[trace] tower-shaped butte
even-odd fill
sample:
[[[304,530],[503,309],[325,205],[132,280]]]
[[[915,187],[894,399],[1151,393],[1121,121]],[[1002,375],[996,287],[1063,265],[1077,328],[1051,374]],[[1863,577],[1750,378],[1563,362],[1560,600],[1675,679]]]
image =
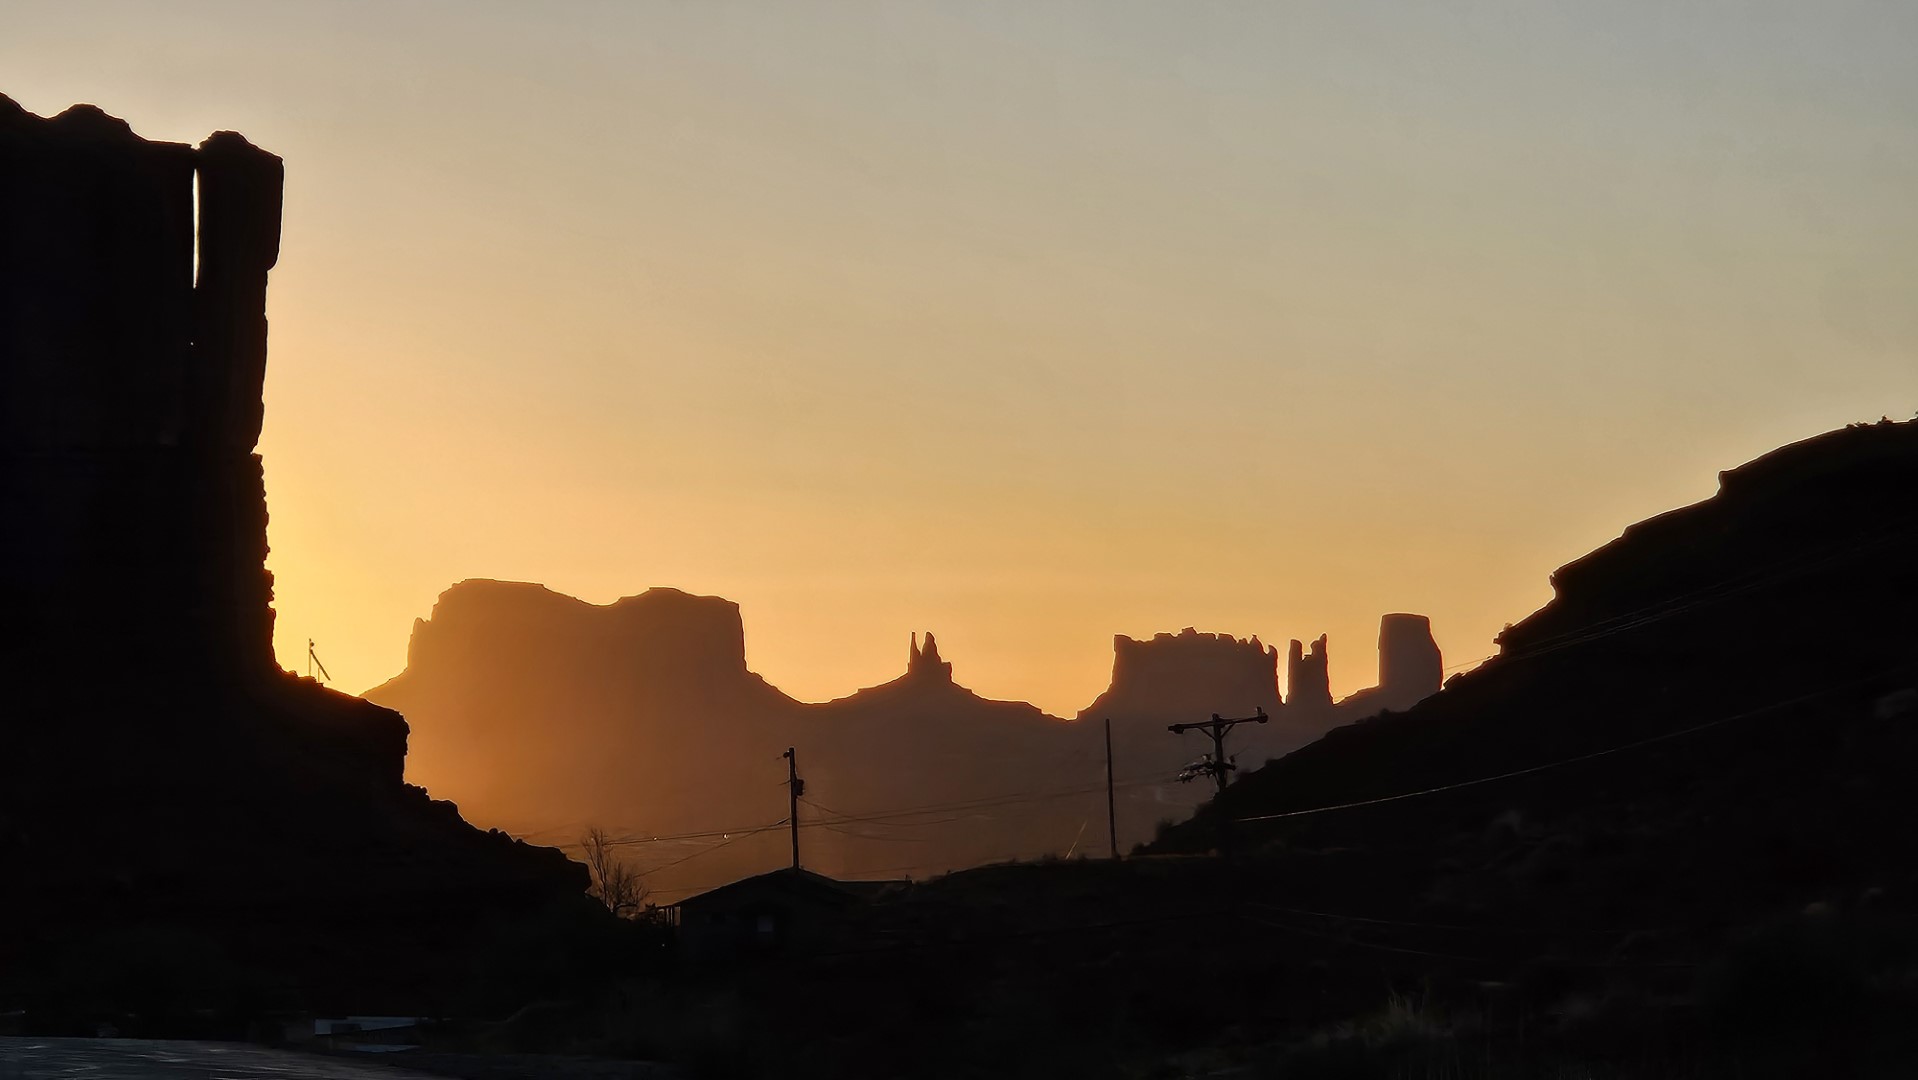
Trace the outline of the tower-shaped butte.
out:
[[[110,636],[116,675],[180,680],[263,678],[273,674],[271,584],[266,568],[266,512],[260,460],[251,452],[260,433],[266,349],[265,292],[279,248],[282,162],[231,132],[216,133],[199,147],[141,140],[125,123],[84,105],[43,121],[0,97],[0,356],[0,498],[11,527],[0,531],[0,600],[14,625],[32,628],[22,646],[36,667],[94,660]]]
[[[952,663],[941,660],[933,634],[927,631],[923,648],[919,645],[918,634],[914,633],[906,673],[908,677],[947,682],[952,680]]]
[[[247,971],[319,993],[370,985],[363,971],[457,972],[479,924],[583,899],[584,871],[554,852],[471,829],[452,807],[403,782],[408,727],[399,714],[280,671],[274,661],[262,464],[252,451],[261,431],[268,273],[278,258],[283,164],[234,133],[217,133],[198,147],[146,141],[98,109],[80,105],[47,120],[0,97],[0,596],[9,631],[0,650],[0,924],[34,932],[0,936],[0,1000],[27,1000],[136,919],[158,940],[190,942],[175,978],[211,979],[209,957],[246,956]]]
[[[1381,617],[1379,644],[1380,669],[1379,684],[1381,701],[1387,709],[1402,710],[1439,691],[1443,681],[1442,656],[1433,636],[1429,616],[1408,613],[1391,613]]]
[[[1329,687],[1329,663],[1327,636],[1321,635],[1312,643],[1310,652],[1306,652],[1302,642],[1296,639],[1291,640],[1288,648],[1286,705],[1291,708],[1314,711],[1331,709],[1333,702]]]

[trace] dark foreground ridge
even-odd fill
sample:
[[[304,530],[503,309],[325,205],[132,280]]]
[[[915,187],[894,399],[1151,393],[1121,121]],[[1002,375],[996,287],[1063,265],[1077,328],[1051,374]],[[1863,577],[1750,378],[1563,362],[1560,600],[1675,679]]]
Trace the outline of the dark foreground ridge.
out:
[[[1340,729],[1247,778],[1161,846],[1166,851],[1210,847],[1222,819],[1258,818],[1414,792],[1592,755],[1707,724],[1697,735],[1663,741],[1643,753],[1548,769],[1533,776],[1349,811],[1247,822],[1240,839],[1288,844],[1331,844],[1389,835],[1417,850],[1488,813],[1528,821],[1601,796],[1608,812],[1578,821],[1624,849],[1643,853],[1649,824],[1691,814],[1712,822],[1711,841],[1682,872],[1724,874],[1752,888],[1795,859],[1826,870],[1843,864],[1841,849],[1861,858],[1906,846],[1895,834],[1867,843],[1913,806],[1899,799],[1870,814],[1851,798],[1879,781],[1817,770],[1878,767],[1852,756],[1903,729],[1876,713],[1899,705],[1918,665],[1918,568],[1910,556],[1918,528],[1918,422],[1855,425],[1786,447],[1722,474],[1716,497],[1633,525],[1618,539],[1554,573],[1554,601],[1500,634],[1500,654],[1410,710]],[[1719,858],[1760,838],[1769,856],[1749,865],[1718,865]]]
[[[85,105],[44,120],[0,96],[0,505],[0,602],[10,629],[0,660],[0,862],[9,886],[0,892],[0,1008],[31,995],[37,1007],[85,1010],[133,995],[173,1010],[251,1005],[425,1008],[472,974],[453,958],[478,955],[489,921],[583,900],[584,870],[557,853],[470,828],[452,806],[402,782],[408,727],[398,714],[291,676],[274,665],[262,465],[253,448],[261,430],[267,274],[278,258],[283,163],[231,131],[197,146],[143,141],[123,122]]]

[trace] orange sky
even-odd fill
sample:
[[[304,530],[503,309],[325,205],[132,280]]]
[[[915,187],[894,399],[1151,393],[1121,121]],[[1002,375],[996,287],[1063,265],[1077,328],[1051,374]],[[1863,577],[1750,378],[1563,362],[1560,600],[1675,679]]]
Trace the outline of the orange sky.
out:
[[[658,584],[723,595],[743,604],[751,666],[794,695],[823,699],[899,673],[909,631],[933,629],[962,683],[1070,714],[1104,687],[1112,634],[1198,628],[1282,640],[1331,633],[1335,690],[1369,684],[1377,615],[1392,609],[1430,613],[1449,662],[1483,655],[1496,631],[1546,600],[1548,571],[1646,515],[1711,494],[1715,471],[1817,430],[1918,408],[1917,13],[1888,5],[1457,4],[1438,11],[1359,2],[1260,6],[1132,4],[91,3],[15,0],[0,39],[0,89],[38,113],[94,101],[159,139],[237,128],[288,160],[285,250],[272,282],[266,454],[282,660],[297,668],[311,636],[344,688],[365,689],[399,670],[411,621],[462,577],[530,579],[599,603]]]

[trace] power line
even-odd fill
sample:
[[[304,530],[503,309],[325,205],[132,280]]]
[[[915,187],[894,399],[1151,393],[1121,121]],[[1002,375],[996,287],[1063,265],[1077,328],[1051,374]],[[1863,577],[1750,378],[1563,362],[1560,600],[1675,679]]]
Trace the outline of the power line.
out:
[[[1728,599],[1770,582],[1791,577],[1794,571],[1809,570],[1893,541],[1913,531],[1914,526],[1908,525],[1883,531],[1871,538],[1779,560],[1737,576],[1664,598],[1639,608],[1541,638],[1530,647],[1511,654],[1496,654],[1488,659],[1511,661],[1528,659],[1623,632]]]
[[[1396,920],[1376,917],[1293,908],[1259,902],[1249,902],[1252,907],[1276,913],[1306,916],[1336,921],[1365,923],[1374,925],[1412,929],[1432,929],[1470,933],[1549,936],[1568,935],[1619,935],[1670,932],[1673,928],[1554,928],[1499,926],[1483,926],[1425,921]]]
[[[891,836],[876,836],[857,832],[839,827],[831,823],[821,822],[816,824],[827,831],[840,835],[865,841],[899,843],[923,844],[933,842],[927,838],[917,837]]]
[[[955,802],[856,814],[837,811],[808,799],[809,804],[840,816],[831,820],[836,824],[859,823],[915,825],[924,823],[897,820],[937,813],[961,813],[1094,793],[1105,790],[1104,783],[1086,786],[1048,791],[1016,793]],[[1123,782],[1116,786],[1129,788],[1162,784],[1174,778],[1174,774],[1165,773],[1142,777]],[[801,823],[803,827],[815,823]]]
[[[1508,965],[1510,961],[1480,956],[1419,949],[1370,941],[1349,935],[1340,936],[1312,929],[1274,922],[1242,913],[1234,913],[1243,922],[1316,938],[1338,944],[1391,953],[1460,962],[1502,966]],[[1696,969],[1697,963],[1646,961],[1600,961],[1553,957],[1550,962],[1573,967],[1619,969],[1649,968],[1672,969]]]
[[[1538,773],[1655,744],[1723,725],[1806,703],[1873,680],[1894,668],[1869,677],[1742,712],[1613,747],[1551,762],[1484,777],[1398,794],[1298,810],[1233,819],[1239,823],[1251,823],[1292,818],[1383,804],[1452,791]]]
[[[654,874],[677,866],[683,863],[718,850],[745,838],[785,826],[788,823],[782,820],[759,828],[743,832],[727,839],[664,864],[646,869],[642,874]]]

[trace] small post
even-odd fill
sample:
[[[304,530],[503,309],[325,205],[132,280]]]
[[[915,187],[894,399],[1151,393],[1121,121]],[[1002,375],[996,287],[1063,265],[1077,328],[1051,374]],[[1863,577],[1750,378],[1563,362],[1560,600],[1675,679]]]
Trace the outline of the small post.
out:
[[[1104,722],[1106,761],[1106,777],[1108,812],[1108,822],[1111,856],[1116,862],[1120,857],[1116,829],[1116,815],[1114,789],[1114,775],[1111,728],[1110,718],[1106,718]]]
[[[800,861],[798,823],[798,804],[800,796],[803,792],[803,781],[798,776],[796,770],[796,760],[794,748],[789,747],[783,756],[788,760],[789,814],[789,829],[791,841],[792,865],[793,870],[800,870]]]

